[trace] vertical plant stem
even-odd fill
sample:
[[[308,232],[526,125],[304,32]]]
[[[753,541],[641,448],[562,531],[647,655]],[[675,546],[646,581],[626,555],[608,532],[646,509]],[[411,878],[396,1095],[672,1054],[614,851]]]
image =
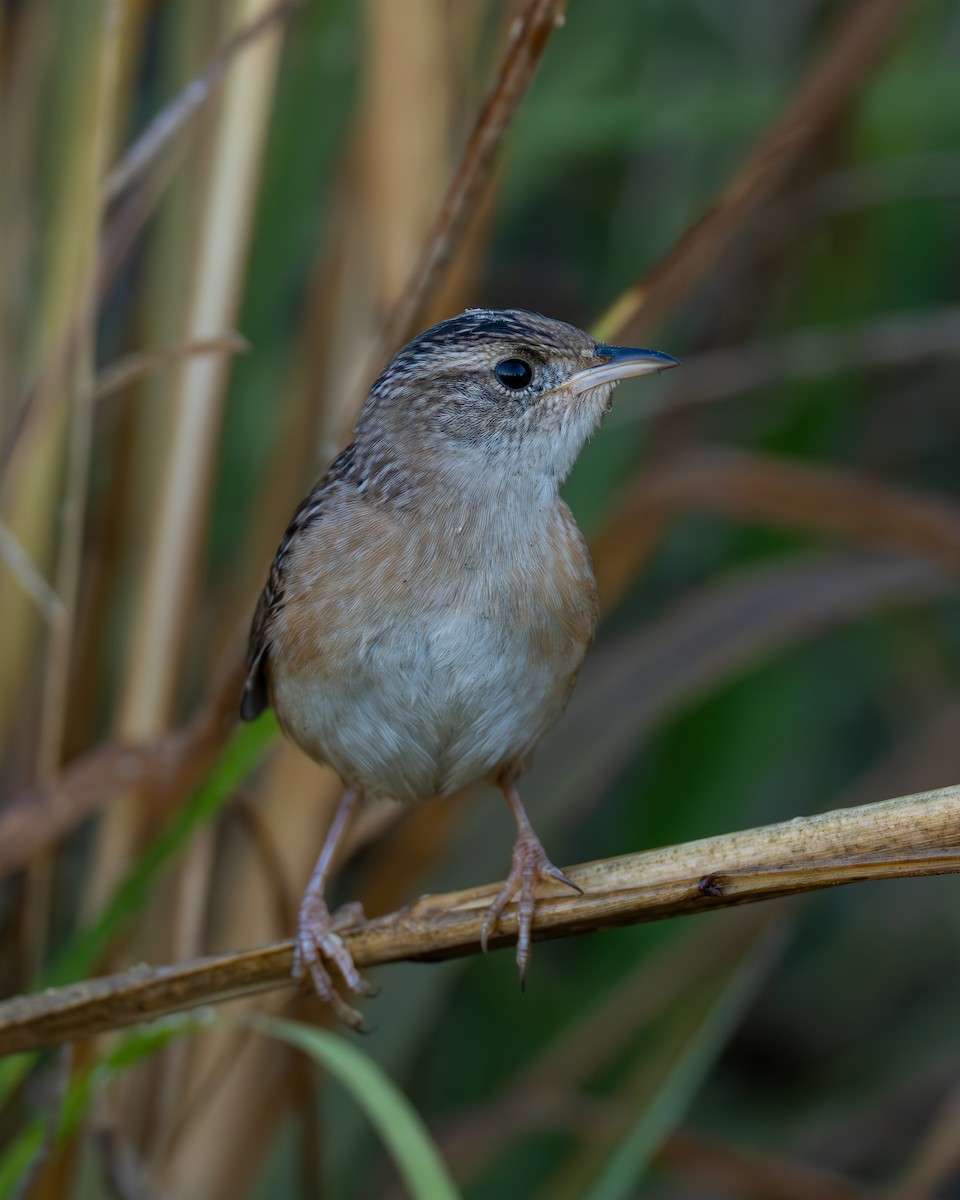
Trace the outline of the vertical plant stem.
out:
[[[130,667],[124,683],[119,722],[122,734],[140,738],[165,728],[175,705],[208,520],[209,497],[216,462],[229,363],[224,358],[188,358],[180,364],[173,387],[173,413],[135,619]],[[191,341],[215,336],[234,323],[240,301],[267,126],[272,105],[281,40],[280,32],[274,29],[237,57],[225,84],[210,147],[210,168],[199,216],[183,339]],[[167,927],[174,956],[197,953],[201,949],[212,855],[212,830],[206,829],[195,838],[180,868],[173,896],[173,911]],[[149,1121],[148,1160],[160,1161],[184,1085],[186,1062],[183,1046],[167,1055],[155,1079]],[[102,845],[104,867],[110,872],[137,840],[139,822],[136,796],[123,801]],[[268,0],[234,0],[227,10],[230,28],[239,28],[258,19],[273,6]]]
[[[96,268],[100,223],[99,183],[106,160],[108,132],[116,82],[117,33],[121,0],[106,0],[98,14],[101,27],[100,42],[93,55],[93,69],[90,90],[88,134],[82,154],[78,155],[71,197],[71,220],[76,223],[73,284],[74,311],[81,315],[77,338],[66,354],[62,376],[62,401],[68,421],[64,490],[61,503],[59,542],[54,584],[58,602],[51,611],[44,669],[43,696],[37,745],[36,774],[41,779],[53,776],[60,766],[67,709],[69,673],[79,587],[92,434],[92,413],[96,326]],[[52,856],[48,853],[35,861],[29,873],[25,909],[29,930],[27,944],[33,970],[38,969],[43,957],[51,898]]]
[[[152,733],[166,722],[174,698],[205,524],[205,517],[218,440],[228,364],[225,358],[185,358],[174,387],[174,421],[161,487],[162,502],[153,527],[121,717],[123,730],[133,735]],[[234,323],[246,257],[252,209],[274,79],[280,38],[274,33],[246,52],[226,87],[215,140],[209,187],[201,220],[200,245],[184,337],[190,341],[213,337]],[[260,0],[239,0],[233,7],[233,21],[251,20],[263,5]]]
[[[175,701],[204,540],[229,362],[221,357],[187,358],[179,366],[171,397],[173,415],[161,473],[157,504],[148,534],[146,558],[135,612],[128,672],[124,680],[118,725],[122,736],[146,737],[166,727]],[[213,137],[208,184],[200,217],[183,338],[192,341],[216,336],[233,325],[238,309],[267,122],[272,101],[280,41],[280,31],[270,31],[238,56],[225,86]],[[135,796],[113,807],[98,849],[98,893],[93,906],[110,891],[137,836],[139,821]],[[230,24],[238,26],[254,20],[271,6],[263,0],[235,0],[230,9]]]
[[[69,661],[82,554],[82,539],[91,445],[96,321],[94,290],[99,230],[99,179],[105,160],[106,138],[116,73],[116,34],[121,0],[106,0],[102,14],[103,30],[86,168],[73,199],[87,236],[79,238],[76,285],[77,307],[84,318],[76,347],[68,356],[65,396],[70,411],[69,438],[60,527],[60,540],[54,584],[61,603],[51,625],[46,662],[44,694],[37,759],[39,776],[51,775],[59,765],[65,720]]]

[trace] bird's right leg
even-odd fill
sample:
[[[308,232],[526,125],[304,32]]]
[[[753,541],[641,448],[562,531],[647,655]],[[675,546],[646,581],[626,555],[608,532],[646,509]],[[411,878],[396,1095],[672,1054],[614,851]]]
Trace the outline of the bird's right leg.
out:
[[[308,973],[319,997],[330,1004],[339,1020],[357,1029],[362,1027],[362,1015],[343,999],[334,986],[326,964],[335,966],[349,990],[358,995],[369,995],[373,989],[361,976],[339,932],[363,922],[363,909],[357,904],[346,905],[332,915],[323,896],[340,847],[362,797],[360,789],[348,787],[343,793],[300,906],[293,973],[296,980],[303,981]]]

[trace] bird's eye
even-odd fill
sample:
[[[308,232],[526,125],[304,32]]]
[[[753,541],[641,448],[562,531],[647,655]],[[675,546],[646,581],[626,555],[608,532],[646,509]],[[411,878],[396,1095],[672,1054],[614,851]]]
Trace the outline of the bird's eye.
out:
[[[533,372],[528,363],[519,359],[509,359],[499,363],[496,367],[494,372],[499,382],[506,387],[516,391],[528,386],[532,379]]]

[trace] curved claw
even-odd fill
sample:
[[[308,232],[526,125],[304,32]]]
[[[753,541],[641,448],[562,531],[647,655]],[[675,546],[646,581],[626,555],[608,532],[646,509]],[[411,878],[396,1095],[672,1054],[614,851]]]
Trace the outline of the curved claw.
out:
[[[336,990],[329,974],[320,961],[309,964],[310,979],[317,996],[331,1007],[337,1020],[359,1032],[363,1031],[363,1018],[361,1013],[347,1002]],[[302,980],[304,974],[301,970],[300,977]]]
[[[331,1006],[337,1019],[360,1032],[364,1031],[362,1015],[340,995],[333,982],[329,966],[335,967],[349,991],[360,996],[376,995],[377,988],[362,977],[339,931],[354,927],[365,919],[362,908],[359,904],[346,905],[332,916],[321,898],[307,896],[301,908],[293,971],[294,978],[303,982],[308,975],[318,997]]]
[[[581,895],[585,894],[583,889],[559,869],[547,861],[544,865],[541,873],[569,887]]]
[[[490,935],[495,929],[502,911],[511,896],[504,896],[504,891],[502,890],[488,908],[484,916],[481,929],[480,940],[481,951],[485,956],[488,952],[488,941]]]

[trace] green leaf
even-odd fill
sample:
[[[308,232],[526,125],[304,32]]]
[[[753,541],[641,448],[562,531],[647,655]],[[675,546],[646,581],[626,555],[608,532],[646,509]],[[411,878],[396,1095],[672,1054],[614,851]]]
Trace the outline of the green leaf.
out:
[[[255,1016],[249,1022],[254,1028],[298,1047],[310,1055],[345,1086],[377,1130],[411,1193],[418,1200],[458,1200],[459,1193],[423,1122],[406,1097],[375,1062],[344,1039],[324,1030],[290,1021]]]

